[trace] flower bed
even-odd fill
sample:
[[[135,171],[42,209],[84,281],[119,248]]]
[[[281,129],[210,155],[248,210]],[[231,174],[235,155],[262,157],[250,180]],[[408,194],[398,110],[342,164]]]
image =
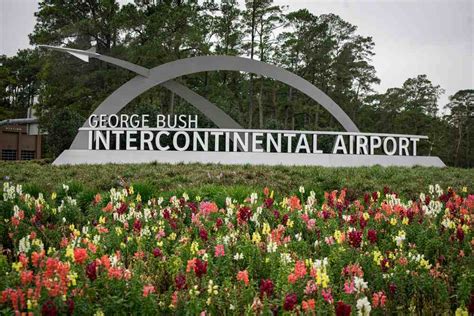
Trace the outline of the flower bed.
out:
[[[429,188],[429,193],[420,195],[416,200],[404,200],[388,189],[349,200],[344,190],[325,193],[323,200],[317,200],[315,192],[306,192],[301,186],[299,195],[276,200],[268,188],[240,202],[229,197],[223,205],[184,194],[166,201],[157,197],[145,202],[132,186],[112,190],[106,194],[97,194],[88,206],[79,206],[65,184],[61,192],[33,197],[22,192],[21,186],[4,183],[3,199],[0,203],[1,234],[3,254],[0,258],[1,312],[29,312],[46,315],[67,314],[197,314],[294,313],[351,315],[398,311],[402,313],[473,313],[474,303],[474,242],[473,225],[474,195],[469,195],[467,189],[457,193],[450,189],[444,192],[438,186]]]

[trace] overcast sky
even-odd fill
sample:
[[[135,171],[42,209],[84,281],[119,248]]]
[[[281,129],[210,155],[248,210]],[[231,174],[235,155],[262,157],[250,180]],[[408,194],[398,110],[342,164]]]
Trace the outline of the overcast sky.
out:
[[[474,88],[474,0],[274,0],[277,5],[289,5],[289,11],[305,8],[315,14],[334,13],[358,27],[359,34],[373,37],[375,44],[375,54],[373,64],[382,83],[374,88],[381,92],[388,88],[401,86],[406,79],[421,74],[427,74],[429,79],[446,90],[446,94],[442,97],[440,106],[447,102],[449,96],[461,89]],[[28,34],[32,32],[35,22],[34,13],[37,9],[37,1],[29,0],[0,0],[0,54],[14,55],[17,50],[29,47]]]

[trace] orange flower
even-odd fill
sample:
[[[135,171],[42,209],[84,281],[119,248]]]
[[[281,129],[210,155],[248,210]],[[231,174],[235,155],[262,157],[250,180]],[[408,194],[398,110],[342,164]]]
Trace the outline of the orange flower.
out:
[[[238,281],[242,281],[247,285],[249,284],[248,271],[246,270],[242,270],[244,271],[239,271],[237,274],[237,279]]]
[[[112,202],[109,202],[102,210],[106,212],[111,212],[113,210],[113,206]]]
[[[314,299],[310,299],[307,301],[303,300],[302,303],[302,307],[304,311],[314,311],[315,309],[315,301]]]
[[[297,196],[292,196],[291,198],[290,196],[289,203],[290,208],[292,211],[297,210],[301,210],[302,208],[300,200]]]
[[[101,202],[102,199],[100,193],[97,193],[94,198],[94,205],[96,205]]]
[[[74,251],[74,259],[76,263],[80,264],[84,263],[87,258],[88,258],[87,251],[85,248],[75,248]]]

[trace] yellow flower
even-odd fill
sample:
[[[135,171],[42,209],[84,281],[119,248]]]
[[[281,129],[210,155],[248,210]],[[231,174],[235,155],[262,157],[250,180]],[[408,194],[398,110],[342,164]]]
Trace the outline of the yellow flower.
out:
[[[33,299],[33,300],[28,299],[27,302],[27,306],[28,310],[32,310],[33,308],[37,306],[37,301]]]
[[[269,225],[266,221],[263,225],[262,232],[263,235],[267,235],[269,234],[271,230]]]
[[[106,218],[102,216],[100,216],[99,219],[99,223],[101,224],[105,224],[106,220]]]
[[[455,312],[455,315],[458,316],[468,316],[468,312],[465,307],[458,307]]]
[[[130,194],[134,194],[134,190],[133,186],[130,186],[129,191]]]
[[[397,224],[397,219],[395,218],[391,218],[390,223],[390,224],[394,226],[395,225]]]
[[[121,236],[123,231],[122,232],[122,228],[117,226],[116,228],[115,226],[115,231],[117,235],[117,236]]]
[[[468,189],[465,185],[462,189],[462,191],[463,193],[467,193]]]
[[[23,266],[21,262],[14,262],[16,263],[12,263],[12,267],[15,271],[19,272],[22,268]]]
[[[367,212],[364,212],[363,215],[364,220],[368,221],[367,220],[371,217],[370,216]]]
[[[56,250],[57,249],[53,247],[49,247],[47,251],[48,256],[49,255],[53,254]]]
[[[141,202],[142,200],[141,195],[139,194],[137,194],[136,200],[138,201],[136,202]]]
[[[325,269],[320,269],[319,267],[316,271],[316,284],[322,286],[323,288],[327,288],[328,286],[329,281],[329,277],[326,272]]]
[[[305,259],[305,264],[308,268],[313,266],[313,261],[310,257],[309,259]]]
[[[66,250],[66,254],[65,256],[71,259],[74,259],[74,251],[72,246],[70,245],[68,246],[67,246]]]
[[[76,280],[78,276],[76,272],[70,272],[68,275],[68,281],[69,279],[68,286],[76,286]]]
[[[175,240],[177,236],[176,233],[172,232],[174,233],[171,233],[168,237],[169,240],[174,241]]]
[[[402,224],[407,225],[409,224],[409,220],[408,217],[404,217],[402,221]]]
[[[337,243],[340,244],[344,241],[342,239],[343,233],[342,235],[341,231],[337,230],[334,233],[334,237]]]
[[[95,316],[104,316],[104,315],[103,311],[99,309],[99,311],[98,309],[94,315]]]
[[[51,199],[54,200],[57,198],[57,193],[55,192],[54,191],[51,195]]]
[[[73,231],[74,231],[75,227],[74,224],[70,224],[69,227],[70,230]]]
[[[191,244],[190,249],[192,253],[192,254],[196,254],[199,250],[199,247],[198,242],[194,241]]]
[[[379,250],[375,250],[374,252],[373,250],[373,261],[377,264],[381,263],[380,262],[383,258],[383,257],[380,251]]]
[[[259,243],[261,241],[261,237],[259,233],[258,232],[254,232],[252,236],[252,242],[257,243]]]
[[[429,261],[423,258],[420,261],[420,267],[423,268],[427,269],[427,270],[431,268],[431,264],[429,264]]]
[[[294,222],[290,219],[288,219],[287,223],[287,227],[288,227],[292,228],[294,224]]]

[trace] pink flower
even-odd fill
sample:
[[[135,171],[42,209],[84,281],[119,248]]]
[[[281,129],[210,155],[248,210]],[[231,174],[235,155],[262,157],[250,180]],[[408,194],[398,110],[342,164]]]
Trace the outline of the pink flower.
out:
[[[317,290],[317,286],[314,280],[309,280],[306,285],[304,293],[307,295],[309,295],[316,292]]]
[[[379,292],[373,294],[372,301],[373,307],[375,308],[379,306],[382,307],[384,307],[387,299],[385,294],[383,291],[379,291]]]
[[[214,213],[218,211],[218,207],[217,206],[214,202],[210,202],[204,201],[205,202],[201,202],[199,207],[200,209],[200,210],[204,216],[208,216],[209,214]]]
[[[322,293],[323,299],[330,304],[333,304],[333,298],[331,292],[331,291],[329,288],[328,290],[324,289],[323,288]]]
[[[351,294],[353,293],[355,288],[354,286],[354,282],[352,279],[351,281],[348,285],[348,282],[345,282],[344,287],[344,292],[347,294]]]
[[[149,294],[150,296],[150,294],[155,292],[155,289],[153,285],[149,284],[147,285],[145,285],[143,289],[143,297],[148,297]]]
[[[218,257],[225,256],[225,254],[224,245],[220,244],[219,244],[215,246],[215,257]]]

